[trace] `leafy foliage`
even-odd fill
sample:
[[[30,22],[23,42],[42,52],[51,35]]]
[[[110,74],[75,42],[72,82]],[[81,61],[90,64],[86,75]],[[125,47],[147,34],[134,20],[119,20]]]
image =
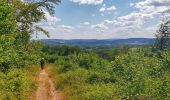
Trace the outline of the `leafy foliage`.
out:
[[[0,82],[0,99],[3,100],[26,100],[30,99],[28,97],[30,93],[32,88],[33,88],[34,83],[29,75],[25,73],[27,73],[26,70],[16,69],[11,69],[7,74],[1,73],[0,76],[1,77]]]
[[[45,19],[45,10],[51,14],[55,13],[54,12],[54,4],[58,4],[61,0],[30,0],[26,1],[16,0],[0,0],[0,61],[0,99],[5,100],[27,100],[30,92],[34,87],[35,85],[34,81],[29,77],[27,73],[26,67],[30,65],[37,64],[40,57],[45,56],[49,63],[55,63],[57,71],[60,75],[61,79],[57,87],[62,90],[68,94],[68,100],[152,100],[168,100],[170,97],[170,76],[169,78],[170,70],[170,59],[169,40],[169,27],[170,23],[169,20],[162,24],[158,32],[157,39],[156,48],[163,51],[154,51],[149,48],[145,47],[141,48],[131,48],[124,46],[118,47],[100,48],[102,47],[83,49],[77,46],[45,46],[40,43],[42,42],[30,40],[32,34],[36,31],[40,31],[48,35],[48,32],[34,24],[44,19]]]
[[[160,26],[159,30],[157,32],[157,36],[156,34],[157,40],[155,44],[155,48],[159,50],[165,50],[169,48],[170,48],[170,18],[169,17],[165,17],[167,18],[164,18],[164,20]]]
[[[49,52],[53,56],[56,66],[55,70],[60,74],[60,80],[56,87],[64,91],[68,96],[67,100],[81,100],[79,99],[86,100],[143,100],[156,99],[167,100],[170,96],[170,78],[168,75],[170,70],[169,65],[170,58],[169,60],[170,53],[169,51],[159,52],[152,51],[152,47],[135,48],[121,49],[121,51],[126,53],[117,53],[117,49],[120,47],[114,48],[110,48],[111,50],[106,49],[102,48],[98,48],[102,53],[102,49],[104,53],[113,50],[111,53],[115,55],[109,55],[113,60],[111,61],[107,58],[101,56],[100,53],[96,52],[96,49],[91,49],[90,51],[82,50],[78,53],[66,55],[62,55],[58,56],[59,53],[58,49],[49,50],[54,52]],[[48,55],[48,49],[46,53]],[[57,56],[55,50],[57,50]]]
[[[35,88],[34,87],[35,83],[34,82],[29,75],[26,69],[26,67],[31,66],[29,65],[37,64],[42,54],[41,50],[42,48],[41,42],[37,41],[30,40],[31,34],[33,34],[34,30],[43,31],[46,35],[47,33],[48,32],[39,27],[38,26],[34,27],[37,22],[41,21],[44,17],[45,14],[42,8],[46,8],[47,12],[48,10],[51,15],[54,12],[52,4],[56,4],[60,1],[58,0],[42,0],[36,1],[32,0],[28,0],[29,2],[24,1],[20,0],[0,0],[0,100],[27,100],[31,90]]]

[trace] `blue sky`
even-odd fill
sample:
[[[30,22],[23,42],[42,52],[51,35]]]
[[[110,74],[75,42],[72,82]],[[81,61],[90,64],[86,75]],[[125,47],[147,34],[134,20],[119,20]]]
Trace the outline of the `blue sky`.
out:
[[[56,6],[55,7],[55,13],[52,17],[48,12],[44,11],[46,16],[47,20],[46,22],[43,21],[37,24],[38,25],[49,31],[51,40],[52,39],[104,39],[127,38],[153,38],[155,33],[158,28],[160,23],[163,16],[165,17],[170,15],[170,0],[62,0],[60,4]],[[40,33],[38,35],[38,39],[42,39],[47,38],[46,36]]]

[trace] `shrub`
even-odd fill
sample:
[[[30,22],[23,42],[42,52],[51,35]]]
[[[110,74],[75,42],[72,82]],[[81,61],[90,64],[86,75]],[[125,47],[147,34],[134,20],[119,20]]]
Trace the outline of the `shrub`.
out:
[[[28,97],[30,93],[32,88],[34,88],[35,84],[29,76],[28,77],[25,70],[17,69],[12,69],[6,74],[8,75],[6,75],[2,73],[0,75],[1,79],[0,80],[0,85],[1,89],[0,90],[0,94],[3,94],[0,97],[0,99],[5,100],[27,100],[30,98]]]

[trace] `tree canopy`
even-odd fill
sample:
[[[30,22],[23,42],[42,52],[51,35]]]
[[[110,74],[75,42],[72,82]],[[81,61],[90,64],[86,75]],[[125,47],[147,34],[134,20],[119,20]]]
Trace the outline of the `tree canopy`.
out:
[[[168,17],[167,17],[163,19],[163,21],[160,26],[159,30],[157,32],[156,36],[157,38],[156,43],[155,46],[156,44],[156,49],[162,50],[166,50],[166,49],[170,48],[170,18]]]

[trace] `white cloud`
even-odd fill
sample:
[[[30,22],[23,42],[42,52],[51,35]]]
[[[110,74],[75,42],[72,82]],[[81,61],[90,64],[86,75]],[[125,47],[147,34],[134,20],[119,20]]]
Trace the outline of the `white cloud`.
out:
[[[58,31],[62,32],[67,33],[73,32],[74,27],[65,25],[60,25],[58,28],[60,29]]]
[[[133,26],[137,27],[138,25],[138,27],[144,22],[140,19],[143,18],[143,15],[141,15],[138,13],[131,13],[131,14],[124,16],[118,17],[117,20],[113,21],[115,22],[114,25],[121,26]]]
[[[170,0],[139,0],[139,2],[135,3],[130,3],[130,6],[137,7],[134,10],[126,15],[120,16],[116,15],[120,17],[114,17],[111,21],[110,18],[105,18],[108,20],[105,20],[99,24],[93,25],[95,23],[83,22],[81,23],[76,26],[72,27],[72,26],[63,25],[57,26],[56,24],[54,28],[47,26],[46,29],[49,30],[53,35],[51,36],[55,35],[57,37],[51,37],[54,38],[66,38],[71,39],[78,38],[76,39],[83,38],[95,38],[99,39],[108,38],[132,38],[136,37],[153,38],[155,33],[158,28],[158,27],[149,24],[157,24],[158,19],[161,14],[166,12],[170,10]],[[103,16],[104,15],[110,13],[114,13],[112,12],[116,10],[116,7],[114,6],[107,7],[104,3],[101,8],[99,10]],[[83,4],[101,4],[99,3],[94,3],[94,1],[101,1],[103,2],[105,0],[70,0],[76,3]],[[52,18],[56,16],[47,15],[45,16],[49,19],[48,22],[58,22],[61,20],[58,18]],[[91,14],[91,16],[96,16],[99,14],[93,13],[95,14]],[[92,18],[96,18],[98,17],[94,17]],[[152,21],[156,21],[156,22],[154,22]]]
[[[90,23],[88,22],[84,22],[83,25],[90,25]]]
[[[92,25],[91,28],[94,29],[95,29],[99,32],[103,32],[103,31],[108,29],[108,27],[106,25],[102,24],[95,24],[97,25]]]
[[[38,23],[34,24],[42,27],[44,27],[48,26],[49,27],[53,27],[57,25],[57,23],[61,21],[61,19],[55,16],[50,15],[47,11],[43,10],[44,14],[44,16],[46,19],[46,21],[43,20]]]
[[[127,33],[123,35],[122,36],[122,37],[127,36],[132,37],[134,36],[135,38],[135,34],[140,37],[154,37],[154,33],[156,32],[156,28],[159,28],[157,27],[147,27],[145,26],[145,22],[147,21],[156,20],[153,18],[158,18],[160,17],[162,13],[167,14],[170,9],[170,0],[144,0],[137,3],[131,3],[130,6],[133,6],[137,8],[137,10],[132,12],[127,15],[121,16],[117,18],[114,20],[105,20],[104,23],[107,24],[109,23],[112,24],[115,30],[111,30],[114,31],[116,33]],[[159,21],[158,22],[159,24]]]
[[[114,24],[116,25],[123,26],[133,26],[134,28],[142,26],[144,23],[144,21],[151,19],[152,19],[156,16],[154,15],[160,15],[160,14],[170,10],[170,5],[166,5],[169,4],[170,4],[170,0],[144,0],[146,1],[142,1],[135,4],[129,4],[135,6],[137,9],[137,11],[135,11],[127,15],[119,17],[116,19]]]
[[[34,26],[38,26],[46,30],[50,33],[51,33],[51,30],[55,30],[58,23],[59,21],[60,23],[61,19],[55,16],[50,15],[47,11],[43,10],[44,14],[44,16],[46,19],[46,21],[43,20],[38,23],[34,23],[33,26],[33,28],[36,28]],[[41,34],[39,34],[40,36],[48,38],[46,37],[48,36]],[[51,34],[50,36],[52,36]]]
[[[134,3],[130,3],[130,7],[134,6],[135,4]]]
[[[113,24],[114,22],[115,21],[108,20],[104,20],[104,23],[107,24]]]
[[[112,6],[106,9],[108,11],[115,11],[116,9],[116,7],[114,6]]]
[[[60,21],[61,21],[61,19],[56,17],[49,14],[48,12],[44,11],[45,15],[45,17],[47,21],[48,24],[55,24]]]
[[[135,7],[139,9],[141,13],[149,13],[153,15],[165,12],[169,10],[170,10],[170,0],[147,0],[143,1],[136,3]]]
[[[110,7],[107,8],[105,4],[102,6],[103,7],[98,10],[101,12],[111,12],[116,10],[117,9],[114,5]]]
[[[75,3],[82,4],[92,4],[96,5],[104,3],[103,2],[103,0],[69,0]]]
[[[170,2],[170,0],[147,0],[143,1],[136,3],[136,7],[139,8],[141,8],[143,6],[148,6],[160,4],[169,4]]]
[[[107,9],[103,7],[101,8],[100,9],[100,10],[98,11],[103,12]]]

